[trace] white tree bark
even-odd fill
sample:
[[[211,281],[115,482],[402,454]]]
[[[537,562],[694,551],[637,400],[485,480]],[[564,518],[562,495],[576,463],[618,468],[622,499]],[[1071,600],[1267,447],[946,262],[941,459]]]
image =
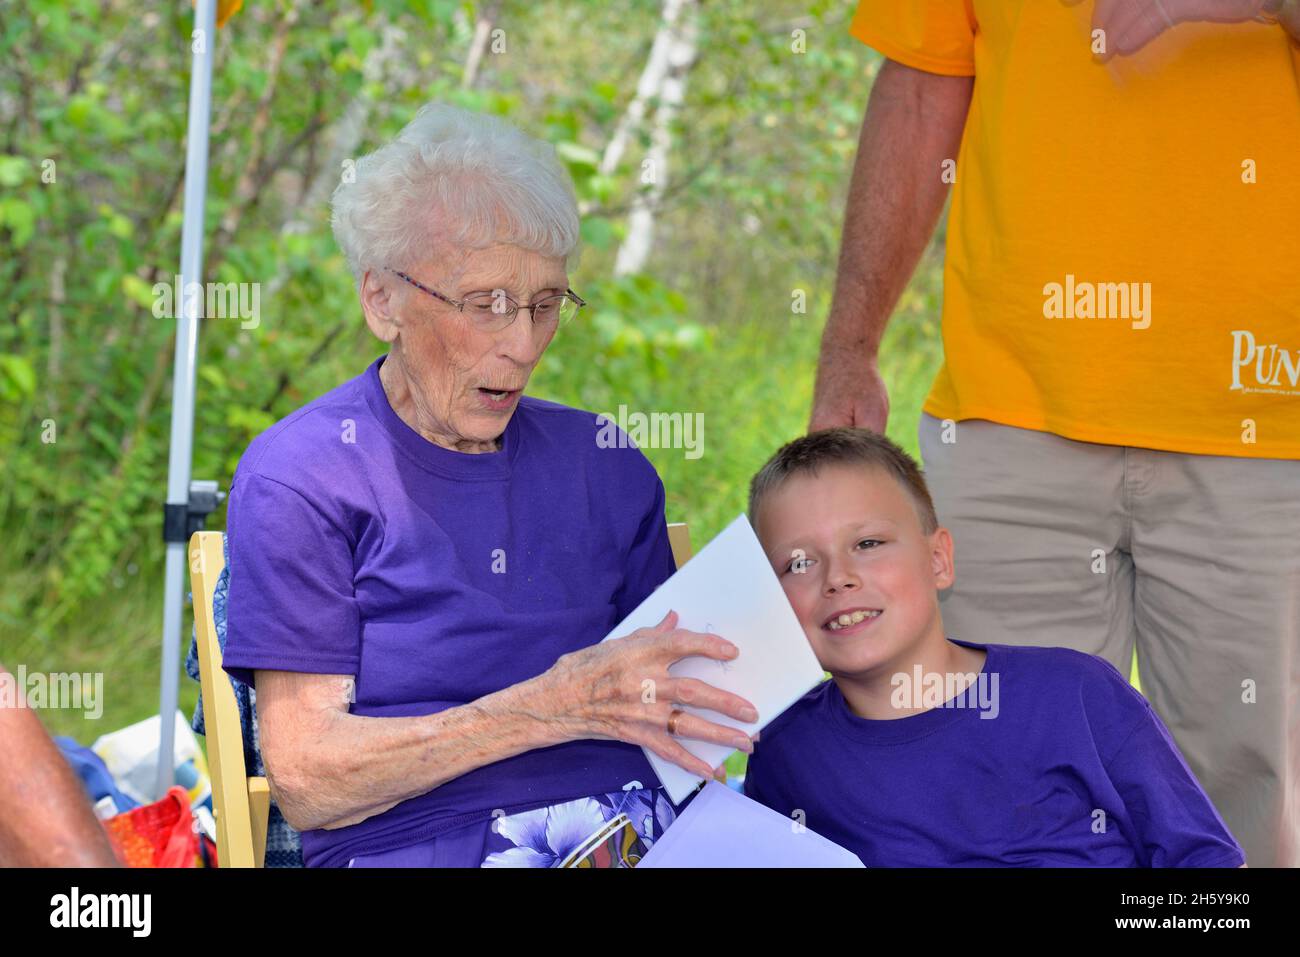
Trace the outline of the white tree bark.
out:
[[[350,102],[335,125],[327,158],[303,192],[303,200],[280,228],[281,236],[310,231],[309,217],[318,214],[339,182],[345,160],[356,158],[356,151],[363,139],[371,112],[375,103],[369,86],[393,74],[406,33],[394,24],[383,27],[380,43],[371,49],[362,68],[364,82],[360,91]],[[272,300],[288,279],[287,268],[282,265],[267,284],[265,295]]]
[[[488,0],[480,6],[474,29],[474,35],[471,42],[462,76],[462,87],[466,89],[474,87],[479,75],[484,56],[487,50],[493,29],[500,15],[503,0]]]
[[[646,187],[636,194],[628,221],[628,231],[616,257],[615,276],[622,276],[643,271],[652,249],[655,229],[655,211],[666,187],[672,124],[684,101],[687,76],[698,54],[698,0],[665,0],[662,21],[633,100],[605,151],[600,167],[601,172],[608,173],[617,167],[631,137],[644,120],[649,101],[656,98],[650,146],[638,176],[638,183]]]

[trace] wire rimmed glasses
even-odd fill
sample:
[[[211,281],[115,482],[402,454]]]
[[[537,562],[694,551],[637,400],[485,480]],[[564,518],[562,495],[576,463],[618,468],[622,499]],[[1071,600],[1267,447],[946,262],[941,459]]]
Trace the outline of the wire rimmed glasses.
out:
[[[476,327],[488,332],[498,332],[510,326],[521,309],[529,309],[534,325],[552,329],[573,319],[586,302],[569,287],[564,293],[549,295],[527,306],[521,305],[501,289],[487,290],[470,293],[464,299],[456,300],[431,289],[403,272],[389,269],[398,277],[416,288],[454,307],[473,322]]]

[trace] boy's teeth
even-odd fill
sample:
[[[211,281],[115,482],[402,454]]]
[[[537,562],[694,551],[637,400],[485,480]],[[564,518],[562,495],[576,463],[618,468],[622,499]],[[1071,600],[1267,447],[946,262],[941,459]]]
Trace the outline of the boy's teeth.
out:
[[[870,617],[876,617],[880,613],[877,611],[860,611],[862,610],[851,613],[843,613],[829,623],[828,627],[833,630],[837,630],[860,622]]]

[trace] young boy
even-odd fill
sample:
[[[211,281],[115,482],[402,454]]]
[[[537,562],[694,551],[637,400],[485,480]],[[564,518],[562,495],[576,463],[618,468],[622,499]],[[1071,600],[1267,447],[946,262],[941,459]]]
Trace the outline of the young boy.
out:
[[[744,793],[851,850],[870,866],[1066,866],[1243,867],[1245,856],[1185,763],[1161,719],[1113,666],[1101,658],[1066,649],[985,644],[946,638],[937,593],[953,582],[953,539],[938,523],[926,484],[915,462],[892,442],[867,430],[840,428],[814,433],[782,447],[752,480],[748,515],[823,668],[833,676],[767,726],[749,761]],[[970,555],[964,561],[997,561],[997,555]]]

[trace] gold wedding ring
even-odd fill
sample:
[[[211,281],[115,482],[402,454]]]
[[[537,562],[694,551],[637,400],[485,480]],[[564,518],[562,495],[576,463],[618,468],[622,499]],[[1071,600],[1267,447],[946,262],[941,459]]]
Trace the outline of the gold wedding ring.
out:
[[[670,713],[667,723],[667,732],[671,735],[676,735],[677,731],[677,725],[678,719],[685,713],[678,709],[673,709]]]

